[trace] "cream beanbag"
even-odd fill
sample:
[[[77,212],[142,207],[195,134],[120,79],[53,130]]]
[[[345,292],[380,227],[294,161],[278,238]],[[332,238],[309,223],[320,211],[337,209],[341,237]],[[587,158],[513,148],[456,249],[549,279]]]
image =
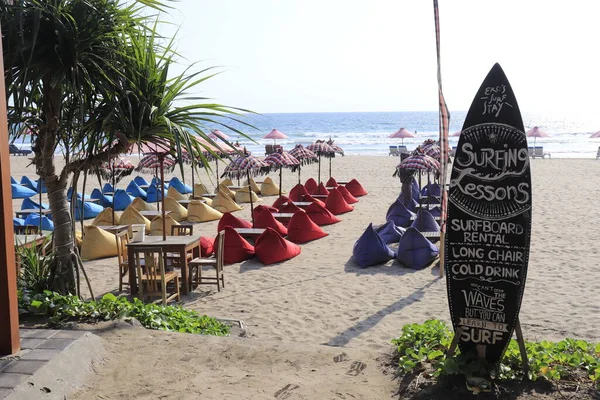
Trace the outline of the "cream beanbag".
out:
[[[238,203],[250,203],[250,198],[252,198],[252,202],[257,202],[260,200],[254,191],[250,195],[249,186],[246,186],[236,191],[235,200]]]
[[[180,221],[187,219],[188,215],[188,210],[183,206],[175,199],[168,196],[165,200],[165,210],[171,212],[169,215],[175,220],[179,222]]]
[[[209,192],[205,185],[201,183],[197,183],[194,185],[194,189],[193,192],[194,196],[201,196],[204,194],[210,193]]]
[[[82,260],[92,260],[102,258],[117,256],[118,252],[115,235],[90,224],[89,226],[84,227],[85,231],[81,247],[81,256]]]
[[[167,192],[167,198],[169,198],[169,197],[176,200],[185,200],[186,198],[184,195],[179,192],[173,187],[169,187],[168,191]]]
[[[156,210],[156,207],[144,201],[143,199],[139,198],[135,198],[131,204],[136,210],[141,211],[147,211]]]
[[[208,205],[200,201],[192,200],[188,207],[188,221],[193,222],[205,222],[217,220],[221,218],[223,214],[219,211],[214,209]]]
[[[98,226],[103,226],[118,225],[120,220],[118,215],[114,214],[114,225],[113,222],[113,208],[107,207],[102,211],[98,214],[92,222],[91,225]]]
[[[219,191],[215,197],[212,202],[212,208],[213,208],[223,213],[228,212],[238,211],[244,209],[240,205],[235,202],[232,198],[222,191]]]
[[[274,182],[270,177],[266,177],[261,186],[261,194],[264,196],[272,196],[279,195],[279,186],[276,184]],[[282,190],[281,194],[287,193],[287,191]]]
[[[151,236],[162,236],[163,232],[163,223],[162,216],[156,216],[151,222]],[[179,223],[173,219],[170,215],[167,215],[165,220],[166,222],[166,235],[169,236],[171,235],[171,227],[175,225],[179,225]]]
[[[253,192],[257,194],[261,194],[261,192],[260,188],[256,183],[252,177],[250,177],[249,181],[247,178],[246,181],[245,180],[244,185],[250,185],[252,189]]]
[[[150,222],[147,218],[140,214],[138,210],[132,204],[126,208],[126,210],[122,214],[120,218],[120,224],[125,225],[141,224],[145,224],[147,233],[149,232],[151,227]]]
[[[230,190],[227,186],[233,186],[231,185],[226,184],[226,182],[221,182],[215,189],[215,193],[217,194],[220,192],[222,192],[227,195],[232,199],[236,198],[235,197],[235,191]]]

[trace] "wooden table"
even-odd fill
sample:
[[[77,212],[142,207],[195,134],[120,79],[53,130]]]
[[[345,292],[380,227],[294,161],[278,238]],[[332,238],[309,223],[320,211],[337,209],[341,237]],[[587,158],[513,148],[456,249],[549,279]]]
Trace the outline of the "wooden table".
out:
[[[140,214],[145,217],[151,221],[155,218],[159,216],[162,216],[162,211],[154,210],[142,210],[144,211],[139,211]],[[165,216],[169,215],[172,212],[170,211],[165,211]]]
[[[314,194],[310,196],[314,197],[313,198],[319,199],[323,198],[321,199],[325,199],[329,196],[326,194]]]
[[[128,231],[129,229],[129,225],[112,225],[104,226],[101,225],[96,227],[99,228],[111,233],[115,234],[115,235],[123,231]]]
[[[245,237],[255,239],[263,233],[267,229],[263,228],[234,228],[236,232],[242,236],[243,237]]]
[[[25,219],[31,214],[40,214],[40,213],[44,216],[51,214],[51,210],[47,209],[42,209],[41,211],[38,207],[38,209],[25,209],[17,211],[15,211],[16,218],[20,218],[21,215],[23,219]]]
[[[249,185],[243,186],[237,186],[231,185],[233,186],[227,186],[227,188],[233,191],[239,190],[243,188],[248,186]]]
[[[43,244],[47,237],[43,235],[14,235],[14,243],[15,247],[26,247],[26,248]]]
[[[345,185],[349,183],[349,181],[337,181],[338,185]]]
[[[440,216],[434,216],[435,221],[438,222],[442,219],[441,218]],[[416,219],[416,216],[411,216],[410,220],[413,221]]]
[[[218,195],[217,194],[211,193],[207,193],[199,195],[202,197],[209,198],[214,198]]]
[[[277,220],[281,222],[286,221],[292,218],[294,214],[295,213],[272,213],[273,217]]]
[[[160,247],[166,257],[166,253],[178,253],[180,257],[180,261],[182,280],[182,294],[187,295],[191,286],[191,277],[188,266],[187,253],[193,251],[193,257],[200,257],[200,235],[195,236],[167,236],[166,240],[162,240],[162,236],[146,236],[144,242],[132,242],[127,244],[128,256],[129,279],[132,295],[137,294],[138,290],[137,284],[135,259],[134,252],[151,247]]]
[[[312,203],[313,202],[293,202],[293,204],[301,208],[305,208],[309,207]]]
[[[440,232],[438,231],[434,232],[421,232],[421,234],[432,242],[435,242],[439,241],[440,237]]]
[[[148,189],[150,185],[138,185],[141,189],[146,190]]]
[[[429,209],[437,207],[440,207],[440,204],[435,204],[431,203],[429,204],[423,203],[425,204],[418,204],[414,206],[418,209],[421,208],[425,209]]]

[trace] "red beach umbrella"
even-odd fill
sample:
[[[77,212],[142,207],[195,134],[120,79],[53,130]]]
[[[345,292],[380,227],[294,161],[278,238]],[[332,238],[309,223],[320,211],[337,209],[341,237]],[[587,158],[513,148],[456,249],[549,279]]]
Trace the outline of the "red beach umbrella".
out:
[[[529,137],[534,137],[534,148],[536,143],[536,140],[539,136],[539,138],[550,137],[550,135],[543,131],[537,126],[534,126],[533,128],[527,131],[526,136]]]
[[[402,139],[402,146],[403,144],[403,139],[406,138],[414,138],[416,134],[414,134],[403,127],[397,131],[389,136],[389,138],[398,138]]]
[[[596,132],[589,137],[591,138],[600,138],[600,131],[598,131]]]
[[[209,134],[209,138],[214,139],[228,140],[229,138],[229,136],[218,130],[214,130]]]
[[[457,131],[451,134],[450,136],[453,137],[459,137],[461,135],[462,131],[458,130],[460,131]]]
[[[289,137],[284,134],[276,129],[273,129],[272,131],[264,136],[263,135],[263,139],[273,139],[275,144],[277,139],[286,139]]]

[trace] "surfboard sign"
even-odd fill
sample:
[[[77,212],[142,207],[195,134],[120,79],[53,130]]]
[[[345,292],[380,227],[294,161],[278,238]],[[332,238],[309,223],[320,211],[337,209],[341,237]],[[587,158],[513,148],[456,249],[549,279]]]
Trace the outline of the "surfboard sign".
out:
[[[499,361],[511,339],[518,317],[525,286],[528,265],[531,227],[532,193],[528,147],[521,115],[514,93],[500,65],[495,63],[480,87],[466,117],[456,151],[451,173],[448,200],[447,232],[445,238],[445,267],[450,314],[461,352],[465,354],[471,353],[492,363]]]

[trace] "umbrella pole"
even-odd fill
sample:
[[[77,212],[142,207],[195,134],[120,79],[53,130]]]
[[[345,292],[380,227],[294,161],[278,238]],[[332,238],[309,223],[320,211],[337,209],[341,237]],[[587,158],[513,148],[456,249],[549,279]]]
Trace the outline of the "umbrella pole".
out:
[[[282,193],[282,166],[280,166],[279,187],[279,196],[281,199]]]
[[[301,184],[301,167],[299,164],[298,171],[298,184]]]
[[[42,215],[43,217],[42,210],[42,179],[40,176],[38,180],[39,200],[39,229],[41,235],[42,233]]]
[[[111,165],[111,182],[113,190],[112,203],[112,225],[115,225],[115,195],[116,193],[115,182],[114,165]]]
[[[320,179],[321,163],[321,155],[319,154],[318,171],[318,178],[320,184]]]
[[[332,157],[330,157],[329,160],[329,178],[331,178],[332,174],[332,169],[331,171],[332,165]]]
[[[216,167],[216,175],[217,185],[218,187],[219,179],[219,175],[218,162],[218,158],[215,159]]]
[[[247,176],[249,184],[249,188],[251,211],[251,218],[253,228],[254,226],[253,206],[253,201],[252,196],[253,192],[252,191],[252,187],[250,183],[250,179],[249,168],[247,171]],[[239,179],[239,174],[238,177]]]
[[[160,203],[159,201],[162,196],[159,195],[159,189],[162,190],[162,179],[159,183],[158,174],[158,167],[155,171],[155,176],[157,179],[156,185],[157,195],[156,204],[157,202],[157,208],[159,212],[160,210]],[[162,165],[162,160],[161,162],[161,167]]]
[[[195,184],[194,169],[194,165],[192,162],[192,170],[191,174],[192,180],[192,199],[194,196],[194,188]]]
[[[160,197],[162,204],[162,223],[163,237],[163,241],[166,240],[166,218],[164,204],[164,164],[163,166],[164,159],[162,156],[160,160],[161,161],[160,166],[160,181],[161,179],[160,186]],[[183,284],[187,284],[187,281],[186,283]]]

